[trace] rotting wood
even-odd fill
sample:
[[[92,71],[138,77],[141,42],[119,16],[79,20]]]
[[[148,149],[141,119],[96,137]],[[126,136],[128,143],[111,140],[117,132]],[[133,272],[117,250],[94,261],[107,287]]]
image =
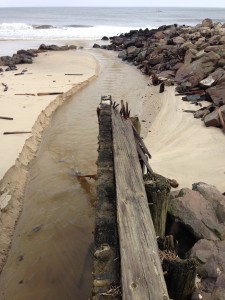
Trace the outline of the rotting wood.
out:
[[[37,93],[37,96],[41,96],[54,95],[59,95],[64,93],[62,92],[48,92],[44,93]]]
[[[121,266],[122,276],[122,292],[124,300],[164,300],[169,299],[159,257],[154,227],[151,218],[144,186],[141,169],[139,162],[134,136],[130,120],[123,120],[117,110],[112,110],[113,136],[114,163],[117,194],[117,203],[118,225],[120,241]]]
[[[166,223],[168,206],[168,202],[169,198],[170,190],[171,189],[170,184],[166,178],[162,176],[155,173],[153,175],[149,176],[149,174],[144,175],[144,178],[145,188],[149,204],[150,204],[150,210],[154,226],[156,233],[156,235],[162,238],[165,236]]]
[[[20,94],[13,94],[15,95],[28,96],[35,96],[35,94],[27,93],[22,93]]]
[[[75,73],[73,74],[64,74],[70,76],[75,76],[73,75],[78,76],[82,76],[83,74],[76,73],[78,74]]]
[[[24,75],[24,72],[20,72],[22,73],[18,73],[14,74],[14,76],[23,75]]]
[[[31,133],[31,131],[13,131],[11,132],[4,132],[3,135],[17,134],[24,134]]]
[[[165,273],[165,277],[167,285],[170,298],[174,300],[188,300],[190,299],[195,287],[195,281],[197,273],[197,264],[195,259],[190,259],[182,260],[178,258],[170,260],[171,259],[163,259],[163,269]]]
[[[121,299],[120,286],[120,265],[118,241],[116,214],[116,197],[113,160],[112,141],[112,131],[111,106],[103,103],[102,102],[98,117],[99,123],[99,135],[98,140],[99,142],[97,168],[97,179],[96,183],[97,187],[96,212],[95,229],[94,237],[95,237],[94,265],[93,276],[94,277],[92,293],[92,300],[96,300],[98,299],[105,300],[112,299],[117,300]]]
[[[7,120],[12,120],[14,119],[10,117],[6,117],[0,116],[0,119]]]
[[[221,110],[220,108],[216,108],[217,110],[217,112],[219,116],[220,122],[222,126],[223,131],[225,132],[225,123],[222,115]]]
[[[7,84],[3,83],[1,84],[4,86],[4,90],[2,91],[6,92],[8,89],[8,88]]]

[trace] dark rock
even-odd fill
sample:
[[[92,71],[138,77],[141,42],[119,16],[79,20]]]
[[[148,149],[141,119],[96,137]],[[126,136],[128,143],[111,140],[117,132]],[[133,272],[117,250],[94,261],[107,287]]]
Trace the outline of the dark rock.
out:
[[[4,71],[1,67],[0,70],[0,72],[3,72]]]
[[[219,55],[214,52],[208,52],[210,53],[205,53],[202,57],[196,60],[195,59],[192,63],[182,65],[180,69],[177,71],[175,79],[176,82],[183,82],[187,81],[191,83],[192,87],[193,87],[197,86],[199,82],[212,72],[215,70],[216,65],[220,58]]]
[[[110,39],[106,36],[103,36],[101,40],[108,41]]]
[[[216,85],[216,86],[211,87],[205,91],[207,92],[207,93],[214,103],[218,106],[224,105],[225,103],[225,82],[223,82],[221,83]]]
[[[100,48],[100,46],[101,45],[94,43],[93,48]]]
[[[201,279],[200,285],[198,289],[194,294],[198,293],[203,296],[206,292],[207,297],[211,296],[211,298],[205,298],[215,300],[224,299],[225,291],[225,241],[213,241],[202,239],[196,243],[190,252],[190,257],[196,258],[199,262],[199,266],[197,271]],[[196,299],[193,296],[192,299]]]
[[[225,197],[214,187],[210,185],[203,183],[199,183],[194,185],[193,190],[187,189],[187,188],[180,190],[180,192],[175,194],[171,193],[171,197],[175,197],[170,199],[168,209],[168,213],[178,220],[198,239],[204,238],[214,240],[221,240],[225,239],[225,226],[224,222],[225,216]]]

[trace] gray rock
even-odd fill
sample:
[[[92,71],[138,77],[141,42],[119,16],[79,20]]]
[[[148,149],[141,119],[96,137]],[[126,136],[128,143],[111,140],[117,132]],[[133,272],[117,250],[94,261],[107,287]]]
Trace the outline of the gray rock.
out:
[[[205,27],[211,27],[209,28],[213,27],[213,21],[209,18],[207,18],[202,21],[202,26]]]
[[[169,214],[180,221],[191,232],[198,239],[204,238],[214,240],[225,240],[225,197],[214,187],[210,185],[200,183],[193,186],[195,190],[191,190],[186,188],[182,189],[179,193],[174,195],[174,198],[170,199],[168,209]]]
[[[118,57],[124,60],[127,58],[127,51],[126,50],[122,50],[124,51],[120,51],[118,54]]]
[[[199,261],[198,274],[201,279],[200,285],[191,298],[194,300],[196,295],[199,293],[201,295],[207,295],[208,299],[216,300],[220,300],[224,299],[225,291],[225,241],[213,241],[202,239],[196,243],[190,252],[190,257],[194,257]]]

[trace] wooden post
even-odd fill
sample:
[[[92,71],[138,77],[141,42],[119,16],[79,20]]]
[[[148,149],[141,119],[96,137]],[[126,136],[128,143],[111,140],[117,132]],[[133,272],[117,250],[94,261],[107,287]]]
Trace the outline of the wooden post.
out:
[[[167,179],[164,177],[155,173],[154,174],[153,176],[148,174],[144,175],[144,178],[145,188],[147,196],[151,214],[156,234],[158,236],[162,238],[165,236],[166,220],[167,216],[168,204],[169,195],[171,187]]]
[[[166,273],[165,277],[170,298],[174,300],[188,300],[190,299],[195,287],[195,281],[197,273],[197,264],[195,259],[192,259],[182,260],[178,258],[174,260],[170,260],[164,259],[163,262],[163,269]]]
[[[116,185],[117,203],[117,218],[120,244],[122,287],[122,292],[123,300],[167,300],[169,299],[160,261],[155,233],[149,209],[140,165],[137,152],[132,125],[129,119],[126,120],[122,118],[117,110],[112,110],[114,164]]]

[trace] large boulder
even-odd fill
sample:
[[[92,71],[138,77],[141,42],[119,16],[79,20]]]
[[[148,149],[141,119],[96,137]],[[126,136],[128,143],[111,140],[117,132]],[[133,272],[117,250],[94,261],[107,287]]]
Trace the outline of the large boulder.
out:
[[[202,27],[211,27],[209,28],[213,27],[213,21],[209,18],[207,18],[203,20],[202,23]]]
[[[220,56],[214,52],[212,50],[211,52],[205,53],[198,59],[195,60],[191,63],[184,64],[177,72],[176,74],[175,81],[181,83],[181,82],[185,82],[187,81],[191,83],[192,87],[194,87],[198,85],[200,81],[215,70],[216,65],[220,58]]]
[[[168,213],[176,219],[177,219],[198,239],[202,239],[202,238],[214,240],[225,240],[225,198],[214,186],[208,185],[204,183],[198,183],[193,185],[193,190],[186,188],[182,189],[178,192],[172,192],[171,197],[168,208]]]
[[[206,90],[207,93],[212,100],[217,106],[221,106],[225,104],[225,82],[220,82],[222,83],[215,85],[217,86],[213,86]]]
[[[194,293],[192,297],[193,300],[202,299],[221,300],[225,299],[225,241],[213,241],[202,239],[196,243],[190,252],[190,256],[198,260],[199,264],[197,271],[198,275],[200,278],[200,282],[197,289]]]

